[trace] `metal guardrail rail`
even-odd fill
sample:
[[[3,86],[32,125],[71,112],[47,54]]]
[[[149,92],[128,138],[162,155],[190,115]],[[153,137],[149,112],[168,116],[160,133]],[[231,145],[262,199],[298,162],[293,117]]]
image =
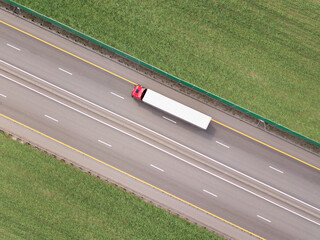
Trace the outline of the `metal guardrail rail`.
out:
[[[43,20],[44,21],[64,30],[101,47],[117,55],[122,57],[158,74],[185,86],[194,90],[209,97],[222,103],[232,108],[250,116],[258,120],[258,124],[263,122],[263,125],[267,124],[280,130],[286,133],[294,136],[304,141],[313,145],[320,149],[320,143],[314,140],[300,134],[283,126],[261,116],[250,111],[227,100],[222,98],[199,87],[189,83],[145,62],[138,59],[130,55],[91,37],[59,22],[13,1],[9,0],[0,0],[14,8],[14,12],[18,14],[21,10]],[[305,144],[298,144],[303,146]]]

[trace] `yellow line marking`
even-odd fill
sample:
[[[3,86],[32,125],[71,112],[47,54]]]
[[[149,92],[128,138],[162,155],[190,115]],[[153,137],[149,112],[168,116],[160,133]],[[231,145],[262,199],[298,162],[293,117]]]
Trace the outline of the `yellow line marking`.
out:
[[[26,125],[9,117],[5,115],[0,113],[0,116],[4,117],[4,118],[22,126],[47,138],[56,142],[66,147],[86,156],[94,160],[115,170],[142,183],[155,189],[182,202],[199,210],[224,222],[233,226],[241,230],[258,238],[262,240],[267,240],[243,228],[224,219],[218,216],[199,207],[180,198],[155,186],[138,178],[119,169],[100,160],[75,148],[68,145],[45,134]]]
[[[76,58],[100,69],[113,75],[134,85],[138,85],[138,84],[127,79],[95,64],[76,55],[69,52],[50,43],[20,29],[0,20],[0,24],[1,23],[16,30],[29,36],[42,42],[59,50]],[[311,167],[316,169],[320,171],[320,168],[316,167],[297,158],[293,156],[275,148],[258,140],[243,133],[228,126],[217,121],[213,119],[211,120],[229,129],[249,138],[272,149],[292,158]]]
[[[24,31],[9,24],[0,20],[0,24],[1,23],[16,30],[29,36],[46,44],[61,51],[74,57],[95,67],[115,76],[130,83],[134,85],[138,85],[139,84],[135,83],[108,70],[93,63],[80,57],[65,50],[46,41],[39,38],[31,34]]]
[[[211,119],[212,121],[221,125],[227,128],[244,136],[261,144],[270,148],[287,156],[296,160],[313,168],[320,171],[320,168],[319,168],[308,163],[302,160],[291,155],[280,150],[265,143],[241,132],[226,125],[216,120],[212,119]]]

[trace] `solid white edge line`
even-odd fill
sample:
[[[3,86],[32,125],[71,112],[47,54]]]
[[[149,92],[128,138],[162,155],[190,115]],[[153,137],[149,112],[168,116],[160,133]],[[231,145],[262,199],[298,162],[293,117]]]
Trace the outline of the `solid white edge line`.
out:
[[[111,92],[109,92],[115,96],[119,97],[119,98],[123,99],[125,98],[115,93]]]
[[[218,141],[215,142],[227,148],[231,148],[230,147]]]
[[[1,96],[5,98],[8,97],[2,94],[0,94],[0,96]]]
[[[54,118],[47,115],[44,116],[56,122],[58,122],[58,120]]]
[[[270,223],[271,223],[271,221],[259,215],[257,215],[257,217],[262,219]]]
[[[111,147],[113,146],[109,144],[104,142],[105,141],[98,140],[98,142],[99,142],[110,147]]]
[[[72,73],[65,70],[61,68],[57,68],[60,70],[70,75],[74,75]]]
[[[218,196],[204,189],[203,190],[203,191],[215,197],[216,197]]]
[[[112,111],[92,102],[64,89],[53,84],[34,75],[23,70],[4,61],[0,59],[0,63],[1,62],[14,68],[43,82],[75,97],[92,105],[101,109],[118,117],[146,130],[178,145],[203,157],[230,170],[235,172],[256,182],[273,190],[286,196],[299,202],[316,210],[320,212],[320,209],[309,204],[284,192],[273,187],[258,180],[239,171],[220,162],[201,153],[195,150],[175,141],[167,137],[148,128],[131,120],[124,117],[116,113],[112,112]]]
[[[278,172],[283,174],[284,172],[271,166],[268,167]]]
[[[25,85],[4,75],[0,74],[0,76],[2,76],[7,79],[17,84],[37,93],[55,102],[60,104],[81,114],[85,116],[102,124],[122,133],[148,145],[173,157],[185,163],[211,175],[216,177],[217,178],[249,193],[274,205],[293,214],[313,223],[320,226],[320,223],[319,223],[308,218],[298,213],[272,201],[260,195],[249,190],[222,177],[210,172],[209,171],[198,166],[186,160],[150,143],[133,135],[122,130],[92,116],[81,111],[55,99]]]
[[[164,116],[162,116],[163,118],[167,120],[176,124],[176,122],[175,121],[168,118]]]
[[[22,50],[8,43],[6,45],[19,51],[20,51]]]
[[[152,164],[150,164],[150,166],[159,170],[163,172],[164,172],[164,170]]]

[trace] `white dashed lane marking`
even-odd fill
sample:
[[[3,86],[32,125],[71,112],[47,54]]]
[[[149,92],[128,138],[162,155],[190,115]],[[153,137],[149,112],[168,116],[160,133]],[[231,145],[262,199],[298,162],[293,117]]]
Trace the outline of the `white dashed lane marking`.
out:
[[[216,197],[218,196],[204,189],[203,190],[203,191],[215,197]]]
[[[163,118],[171,122],[176,124],[176,122],[164,116],[163,117]]]
[[[65,70],[61,68],[58,69],[70,75],[72,75],[72,73]]]
[[[56,122],[58,122],[58,120],[47,115],[44,116]]]
[[[103,141],[99,140],[97,141],[109,147],[111,147],[113,146]]]
[[[151,164],[149,165],[154,168],[155,168],[160,171],[164,172],[164,170],[158,167]]]
[[[218,141],[215,142],[227,148],[231,148],[230,147]]]
[[[18,48],[8,43],[7,42],[7,46],[8,46],[15,49],[16,50],[20,51],[22,50]]]
[[[268,222],[271,223],[271,221],[259,215],[257,215],[258,218],[263,219],[263,220]]]
[[[283,174],[284,172],[271,166],[268,167],[278,172]]]
[[[123,99],[125,98],[115,93],[112,92],[110,93],[117,97]]]

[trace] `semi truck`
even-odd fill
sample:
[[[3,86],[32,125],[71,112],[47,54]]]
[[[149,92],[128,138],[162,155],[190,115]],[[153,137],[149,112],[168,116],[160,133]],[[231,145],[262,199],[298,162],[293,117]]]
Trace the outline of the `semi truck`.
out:
[[[132,97],[148,104],[154,107],[174,116],[196,126],[202,129],[206,130],[211,121],[211,117],[204,114],[196,110],[178,102],[165,96],[150,89],[145,88],[139,85],[136,85],[132,92]]]

